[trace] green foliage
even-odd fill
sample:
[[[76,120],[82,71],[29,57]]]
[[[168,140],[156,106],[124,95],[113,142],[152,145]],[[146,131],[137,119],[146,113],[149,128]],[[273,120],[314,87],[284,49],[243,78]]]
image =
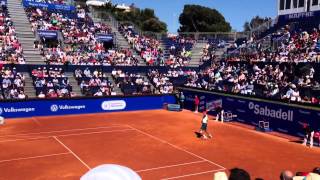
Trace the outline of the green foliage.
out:
[[[145,31],[158,32],[160,33],[167,32],[167,26],[164,22],[160,21],[158,17],[156,17],[156,16],[153,9],[146,8],[141,10],[138,8],[132,8],[130,12],[125,12],[117,10],[116,11],[112,12],[117,20],[120,21],[127,21],[132,22],[136,25],[142,30]]]
[[[198,5],[185,5],[182,14],[180,14],[179,21],[181,25],[178,31],[181,32],[230,32],[231,28],[230,24],[226,21],[223,15],[215,9],[210,9],[212,8],[205,7]]]
[[[243,27],[244,29],[244,32],[248,32],[259,27],[261,25],[270,20],[270,18],[263,18],[259,16],[256,16],[252,18],[250,22],[247,21],[247,23],[246,21]]]

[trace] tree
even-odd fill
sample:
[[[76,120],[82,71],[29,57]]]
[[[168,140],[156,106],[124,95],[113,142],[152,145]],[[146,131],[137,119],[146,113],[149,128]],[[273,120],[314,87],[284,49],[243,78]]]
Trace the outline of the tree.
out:
[[[212,8],[205,7],[198,5],[185,5],[183,11],[180,15],[179,17],[179,21],[181,25],[178,31],[181,32],[230,32],[231,28],[230,24],[226,21],[223,15],[215,9],[210,9]]]
[[[257,28],[261,25],[270,20],[271,19],[267,17],[263,18],[259,16],[256,16],[252,18],[250,22],[246,21],[244,24],[243,29],[244,27],[244,32],[248,32]]]
[[[150,18],[152,19],[149,19],[143,22],[142,26],[142,30],[146,31],[157,32],[166,32],[167,30],[167,25],[164,23],[154,18]]]
[[[167,32],[167,26],[164,22],[160,21],[158,17],[156,17],[156,16],[153,9],[145,8],[147,9],[143,9],[135,8],[133,5],[130,12],[119,11],[113,12],[113,14],[118,21],[128,21],[133,23],[138,26],[141,30],[146,31],[157,32],[162,33]]]

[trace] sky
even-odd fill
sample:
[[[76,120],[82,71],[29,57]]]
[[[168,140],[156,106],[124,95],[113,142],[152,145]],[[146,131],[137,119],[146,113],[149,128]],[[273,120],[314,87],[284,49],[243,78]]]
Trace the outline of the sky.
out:
[[[223,14],[226,19],[231,25],[234,30],[239,31],[243,31],[243,25],[246,21],[250,21],[252,17],[258,15],[262,17],[270,17],[274,18],[277,12],[276,9],[276,4],[277,0],[111,0],[115,4],[120,4],[124,3],[128,5],[135,3],[136,7],[143,8],[150,8],[154,9],[157,16],[168,25],[168,31],[174,33],[176,32],[180,25],[178,20],[179,16],[183,10],[184,4],[195,4],[217,9],[221,13]]]

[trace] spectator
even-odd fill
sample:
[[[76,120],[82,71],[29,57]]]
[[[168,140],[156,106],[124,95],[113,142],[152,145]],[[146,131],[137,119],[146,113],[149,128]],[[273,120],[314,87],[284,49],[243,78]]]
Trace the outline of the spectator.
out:
[[[290,171],[286,170],[287,171],[283,171],[280,175],[280,180],[293,180],[293,178],[294,174]]]
[[[251,179],[249,173],[246,171],[242,169],[236,168],[232,169],[231,168],[230,173],[229,180],[249,180]]]

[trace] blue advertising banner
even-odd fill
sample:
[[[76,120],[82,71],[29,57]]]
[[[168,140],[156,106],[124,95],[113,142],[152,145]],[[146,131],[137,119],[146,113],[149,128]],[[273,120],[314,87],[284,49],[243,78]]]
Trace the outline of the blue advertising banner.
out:
[[[311,11],[309,12],[293,13],[294,14],[280,15],[278,18],[278,24],[281,25],[286,25],[290,22],[295,22],[312,21],[319,21],[320,11]]]
[[[97,34],[96,37],[97,40],[101,42],[113,42],[113,35],[111,34]]]
[[[145,96],[123,97],[114,97],[106,98],[78,99],[54,100],[32,100],[24,102],[0,102],[0,116],[7,118],[29,117],[38,116],[48,116],[57,115],[78,114],[101,113],[112,112],[125,111],[146,110],[161,109],[164,103],[176,103],[176,98],[172,95],[165,95],[161,96]]]
[[[301,107],[293,106],[282,104],[269,102],[261,100],[254,100],[243,97],[237,96],[229,96],[215,93],[193,90],[182,89],[183,92],[186,98],[185,104],[185,108],[190,110],[194,110],[194,96],[197,95],[200,99],[199,111],[202,111],[207,108],[212,106],[212,104],[216,103],[221,102],[223,108],[225,112],[225,117],[229,120],[236,121],[254,126],[258,126],[259,121],[266,121],[270,123],[270,127],[273,131],[277,131],[283,133],[301,137],[304,136],[304,132],[302,124],[306,123],[312,126],[315,130],[320,129],[320,111],[310,109]],[[208,113],[212,115],[216,115],[214,110]]]
[[[26,7],[31,7],[44,8],[48,10],[52,10],[69,11],[74,11],[77,9],[73,6],[62,4],[54,4],[46,3],[36,2],[33,0],[23,0],[23,6]]]
[[[38,35],[42,38],[51,39],[57,39],[58,35],[57,31],[47,30],[37,30]]]

